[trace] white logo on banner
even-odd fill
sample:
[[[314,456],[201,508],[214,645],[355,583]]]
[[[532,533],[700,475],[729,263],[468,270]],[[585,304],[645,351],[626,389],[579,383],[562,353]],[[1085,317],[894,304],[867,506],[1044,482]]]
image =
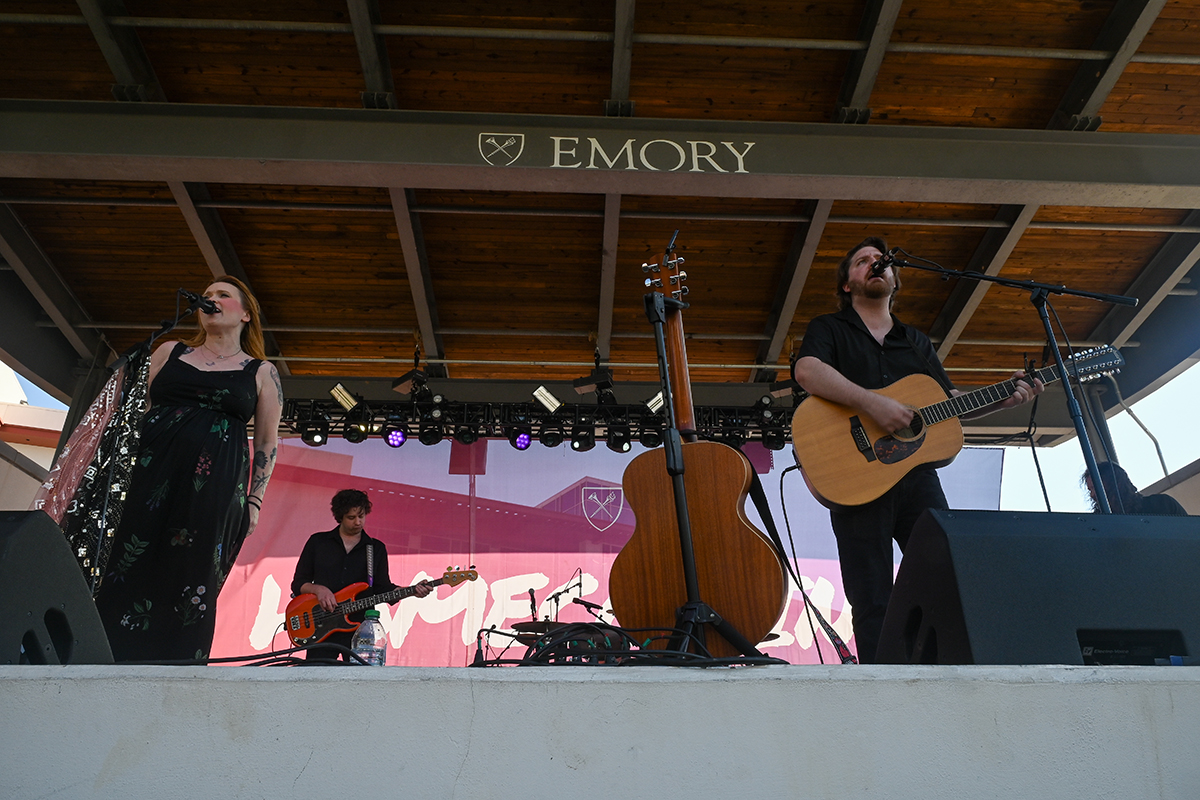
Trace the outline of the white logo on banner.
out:
[[[623,511],[623,489],[615,487],[597,487],[585,485],[582,489],[582,495],[584,516],[593,527],[600,531],[605,531],[615,523]]]
[[[488,164],[494,166],[507,166],[512,164],[519,158],[523,151],[525,143],[525,135],[518,133],[479,133],[479,151],[481,155]]]

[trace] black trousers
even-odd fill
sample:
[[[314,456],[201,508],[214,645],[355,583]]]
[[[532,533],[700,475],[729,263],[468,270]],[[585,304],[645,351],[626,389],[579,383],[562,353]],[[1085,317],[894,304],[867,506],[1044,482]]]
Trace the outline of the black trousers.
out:
[[[893,540],[904,550],[916,520],[926,508],[947,509],[948,505],[936,471],[930,468],[918,468],[906,476],[894,487],[875,501],[862,505],[831,510],[831,521],[837,542],[844,590],[851,607],[857,654],[861,663],[874,663],[877,646],[892,588],[894,571]]]

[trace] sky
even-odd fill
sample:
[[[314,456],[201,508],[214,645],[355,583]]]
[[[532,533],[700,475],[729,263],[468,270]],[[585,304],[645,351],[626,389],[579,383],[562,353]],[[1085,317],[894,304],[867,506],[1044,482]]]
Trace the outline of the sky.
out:
[[[1169,472],[1174,472],[1200,457],[1200,427],[1180,424],[1180,411],[1200,396],[1200,367],[1198,363],[1152,394],[1130,407],[1158,440]],[[1053,448],[1037,448],[1036,456],[1046,483],[1052,510],[1056,512],[1090,511],[1090,503],[1079,482],[1084,470],[1084,461],[1078,442],[1073,438]],[[1164,473],[1152,441],[1127,413],[1123,411],[1108,419],[1119,461],[1139,489],[1159,481]],[[1028,447],[1006,447],[1003,465],[1000,504],[1002,510],[1045,511],[1046,507],[1034,462],[1034,454]],[[18,380],[31,405],[63,409],[64,405],[18,375]],[[565,457],[571,452],[563,447]]]

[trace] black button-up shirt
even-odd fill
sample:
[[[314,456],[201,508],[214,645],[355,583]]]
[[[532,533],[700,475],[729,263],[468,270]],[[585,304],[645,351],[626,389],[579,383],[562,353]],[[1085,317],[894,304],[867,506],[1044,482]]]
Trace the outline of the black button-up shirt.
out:
[[[372,544],[373,556],[373,585],[358,596],[361,598],[390,591],[396,587],[390,580],[386,548],[382,542],[367,535],[364,531],[355,547],[347,553],[337,527],[331,531],[315,533],[307,541],[298,560],[291,587],[293,595],[299,594],[304,583],[323,585],[335,593],[355,582],[368,582],[367,557],[367,543]]]
[[[816,317],[808,324],[798,357],[814,357],[832,367],[853,383],[870,390],[881,389],[908,375],[925,374],[934,378],[949,393],[953,385],[938,359],[931,342],[926,335],[892,316],[893,326],[880,345],[852,306],[835,313]]]

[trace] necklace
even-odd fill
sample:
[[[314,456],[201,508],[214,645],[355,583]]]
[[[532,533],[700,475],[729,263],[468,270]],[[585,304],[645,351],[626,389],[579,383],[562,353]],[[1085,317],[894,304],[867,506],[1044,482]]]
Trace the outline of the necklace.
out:
[[[239,346],[238,350],[231,354],[227,355],[219,355],[214,351],[207,347],[207,345],[201,345],[202,349],[206,350],[212,354],[216,360],[212,361],[206,361],[205,366],[216,366],[218,361],[222,361],[233,357],[242,352],[242,348]]]

